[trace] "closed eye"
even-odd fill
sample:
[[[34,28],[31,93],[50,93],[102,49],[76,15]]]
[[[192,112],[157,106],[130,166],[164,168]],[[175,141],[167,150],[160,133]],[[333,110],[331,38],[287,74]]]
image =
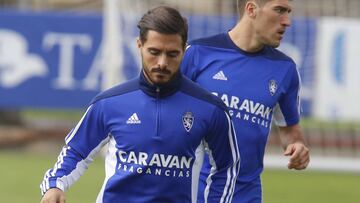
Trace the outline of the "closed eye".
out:
[[[178,56],[179,56],[180,52],[178,51],[171,51],[167,53],[168,56],[174,58]]]
[[[149,48],[148,51],[150,54],[156,56],[160,54],[160,50],[155,49],[153,48]]]

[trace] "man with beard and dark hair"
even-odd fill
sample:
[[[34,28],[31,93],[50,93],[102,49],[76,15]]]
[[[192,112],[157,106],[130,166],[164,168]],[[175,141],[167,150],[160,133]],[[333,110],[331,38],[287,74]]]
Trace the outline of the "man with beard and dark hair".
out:
[[[205,153],[207,152],[213,166],[206,186],[207,202],[231,202],[233,191],[239,168],[239,154],[236,139],[231,121],[226,108],[222,101],[183,76],[178,69],[184,53],[187,37],[187,23],[177,10],[164,6],[160,6],[151,10],[145,14],[139,22],[140,36],[137,43],[141,56],[143,68],[139,77],[101,93],[93,100],[81,120],[65,139],[66,144],[59,156],[58,161],[53,168],[46,172],[44,179],[40,187],[43,194],[42,203],[52,203],[65,202],[65,191],[82,175],[97,153],[104,145],[108,145],[108,149],[105,162],[106,172],[104,183],[96,201],[97,203],[132,202],[145,203],[164,202],[195,203],[197,198],[199,175]]]

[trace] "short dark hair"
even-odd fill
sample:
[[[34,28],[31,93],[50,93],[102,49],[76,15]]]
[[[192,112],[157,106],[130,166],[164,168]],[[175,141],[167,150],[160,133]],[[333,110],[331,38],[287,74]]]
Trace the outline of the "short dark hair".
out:
[[[183,48],[185,48],[187,40],[188,34],[188,26],[187,21],[179,12],[179,11],[174,8],[167,6],[160,6],[150,10],[143,15],[137,26],[140,31],[140,42],[145,43],[147,39],[148,30],[152,30],[164,34],[178,34],[182,37]]]
[[[244,13],[245,6],[248,1],[251,1],[249,0],[237,0],[237,9],[240,17],[241,19]],[[260,4],[261,5],[265,4],[267,2],[271,0],[252,0]]]

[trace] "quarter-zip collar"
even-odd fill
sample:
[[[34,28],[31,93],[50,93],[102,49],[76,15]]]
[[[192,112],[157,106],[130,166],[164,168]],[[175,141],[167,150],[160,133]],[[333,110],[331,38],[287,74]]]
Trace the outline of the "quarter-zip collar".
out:
[[[152,97],[165,97],[170,95],[174,93],[179,90],[181,83],[183,75],[179,72],[178,73],[171,81],[165,84],[161,85],[155,85],[150,83],[146,78],[144,74],[144,73],[143,69],[140,74],[139,82],[140,88],[143,92]]]

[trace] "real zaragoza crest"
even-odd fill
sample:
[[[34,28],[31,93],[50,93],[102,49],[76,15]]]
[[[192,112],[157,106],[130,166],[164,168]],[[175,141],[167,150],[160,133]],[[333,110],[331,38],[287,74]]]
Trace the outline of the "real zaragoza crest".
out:
[[[274,80],[270,80],[269,83],[269,91],[271,96],[272,96],[276,93],[278,86],[276,81]]]
[[[184,127],[187,132],[191,132],[190,131],[193,125],[194,121],[194,117],[192,113],[193,112],[185,112],[183,116],[182,115],[182,119],[183,125]]]

